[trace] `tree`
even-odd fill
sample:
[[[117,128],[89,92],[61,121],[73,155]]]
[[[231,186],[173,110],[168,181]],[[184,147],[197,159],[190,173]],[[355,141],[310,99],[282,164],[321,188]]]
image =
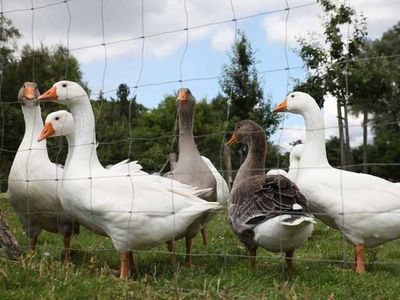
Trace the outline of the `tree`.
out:
[[[0,138],[1,143],[0,146],[0,191],[5,191],[7,186],[6,181],[10,166],[9,162],[12,156],[12,154],[4,148],[9,148],[9,144],[6,138],[6,135],[10,127],[7,127],[10,118],[14,118],[17,114],[17,110],[14,106],[6,105],[4,102],[8,100],[7,93],[12,89],[6,84],[5,84],[8,79],[13,77],[13,74],[8,73],[10,66],[14,65],[16,58],[14,57],[14,53],[17,49],[16,42],[20,37],[21,35],[18,29],[13,26],[12,22],[3,15],[0,15],[0,127],[1,125]],[[22,126],[16,122],[12,128],[17,130]],[[14,99],[16,99],[17,93],[16,91],[15,94]]]
[[[373,143],[369,152],[368,152],[371,157],[371,161],[383,164],[381,165],[371,165],[370,169],[373,174],[396,181],[400,181],[400,174],[398,166],[389,165],[400,161],[400,97],[400,58],[398,54],[400,51],[400,22],[385,32],[381,38],[372,42],[372,48],[374,52],[372,57],[372,62],[378,63],[382,67],[379,71],[385,73],[383,84],[381,84],[380,95],[374,99],[375,105],[371,106],[371,121],[374,134]],[[369,84],[374,84],[376,77]]]
[[[129,99],[130,89],[128,85],[122,82],[118,87],[117,92],[117,100],[119,104],[120,110],[120,116],[124,116],[133,126],[139,117],[139,116],[146,112],[147,108],[136,101],[136,94],[133,98]],[[112,98],[111,96],[111,100],[115,100]]]
[[[8,19],[2,14],[0,16],[0,74],[2,81],[5,74],[4,70],[8,67],[8,65],[13,63],[15,59],[14,54],[17,48],[16,41],[22,36],[17,28],[13,26],[12,22]]]
[[[29,45],[25,45],[22,50],[20,55],[21,57],[16,63],[15,69],[12,71],[16,72],[16,82],[12,83],[19,89],[20,85],[25,81],[30,81],[37,82],[39,91],[45,91],[56,82],[62,80],[68,80],[78,82],[90,95],[90,91],[87,85],[83,80],[82,74],[78,60],[73,56],[65,46],[60,45],[50,48],[42,44],[38,47],[34,49]],[[15,100],[15,91],[11,98]]]
[[[232,53],[230,56],[230,63],[222,66],[222,77],[219,83],[224,96],[230,101],[230,130],[239,121],[245,119],[252,119],[266,130],[268,136],[274,132],[279,122],[279,116],[271,112],[271,103],[269,99],[265,100],[263,91],[260,84],[256,67],[257,62],[255,58],[255,54],[244,32],[238,31],[238,38],[232,49]]]
[[[377,110],[377,105],[390,93],[392,89],[391,70],[389,61],[384,57],[379,57],[378,53],[373,47],[373,43],[369,41],[364,46],[362,52],[358,55],[357,62],[354,68],[351,69],[351,76],[349,79],[349,88],[352,92],[352,96],[349,100],[349,106],[353,114],[357,115],[362,114],[363,118],[363,135],[362,156],[363,172],[368,174],[368,123]]]
[[[382,38],[373,41],[373,48],[376,54],[373,58],[387,62],[383,67],[386,69],[389,79],[385,79],[389,82],[389,86],[385,83],[386,89],[382,94],[377,104],[373,108],[375,124],[379,125],[383,122],[390,122],[397,127],[400,120],[400,59],[399,55],[400,49],[400,21],[394,27],[383,34]],[[383,127],[374,126],[374,131],[378,132],[386,129]]]
[[[120,112],[121,116],[125,116],[128,120],[129,118],[129,102],[128,97],[130,93],[130,90],[127,84],[123,83],[122,83],[118,86],[117,93],[117,99],[119,100],[120,104]]]
[[[319,42],[314,33],[309,34],[307,38],[303,37],[297,39],[301,47],[299,54],[303,60],[307,69],[308,74],[305,82],[298,85],[298,88],[308,86],[308,91],[318,91],[317,96],[321,97],[329,94],[333,96],[337,99],[337,106],[339,137],[341,144],[341,166],[348,165],[352,163],[349,139],[348,122],[348,109],[347,107],[350,94],[348,88],[348,79],[350,75],[349,70],[356,68],[354,58],[358,56],[365,41],[366,33],[366,22],[363,16],[357,16],[355,10],[343,3],[339,3],[329,0],[319,0],[318,2],[321,6],[323,11],[324,43]],[[342,33],[341,29],[347,25],[350,32],[351,36]],[[320,105],[323,106],[323,101],[320,97]]]

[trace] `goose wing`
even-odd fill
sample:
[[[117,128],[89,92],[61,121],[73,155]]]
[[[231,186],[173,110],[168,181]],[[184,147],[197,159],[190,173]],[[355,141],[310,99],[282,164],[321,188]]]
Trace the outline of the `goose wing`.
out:
[[[246,229],[250,229],[267,220],[276,216],[287,213],[297,214],[302,213],[307,210],[307,200],[300,192],[296,185],[284,176],[280,175],[269,176],[267,175],[260,175],[251,177],[239,185],[231,194],[229,201],[229,220],[235,231],[239,233]]]

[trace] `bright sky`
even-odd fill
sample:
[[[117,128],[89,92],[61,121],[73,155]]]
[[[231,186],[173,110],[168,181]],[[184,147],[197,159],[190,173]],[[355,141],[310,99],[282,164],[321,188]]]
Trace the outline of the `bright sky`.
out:
[[[148,107],[155,107],[166,94],[174,93],[182,84],[177,80],[183,79],[183,86],[191,89],[196,98],[213,98],[219,92],[218,77],[221,73],[221,66],[228,61],[228,54],[234,39],[235,26],[246,33],[255,51],[264,90],[272,99],[274,104],[279,103],[293,86],[292,78],[303,78],[302,62],[294,52],[298,45],[295,37],[304,36],[310,31],[320,32],[319,6],[312,0],[241,0],[185,0],[102,0],[70,0],[66,3],[61,0],[33,0],[34,11],[30,10],[32,0],[2,0],[2,9],[24,36],[20,43],[37,47],[41,43],[50,46],[60,43],[68,46],[81,64],[81,68],[95,98],[100,90],[109,91],[105,97],[115,96],[115,90],[120,83],[126,83],[130,86],[143,86],[136,90],[138,101]],[[400,2],[396,0],[375,1],[369,0],[353,0],[349,3],[367,17],[369,37],[376,38],[399,21]],[[285,129],[271,138],[285,149],[290,149],[288,143],[304,136],[304,126],[301,118],[293,115],[287,115],[284,124]],[[336,105],[334,99],[329,99],[324,110],[326,127],[336,127]],[[354,126],[351,130],[352,147],[361,143],[361,127]],[[349,124],[360,125],[360,120],[352,117]],[[326,131],[327,138],[336,133],[335,129]],[[289,72],[284,70],[288,66],[292,68]],[[287,3],[291,9],[286,11]],[[231,21],[236,17],[238,22]],[[188,31],[182,30],[188,26]]]

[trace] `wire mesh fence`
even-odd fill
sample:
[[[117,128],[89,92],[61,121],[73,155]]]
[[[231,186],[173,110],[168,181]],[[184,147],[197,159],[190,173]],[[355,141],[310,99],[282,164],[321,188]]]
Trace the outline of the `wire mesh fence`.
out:
[[[276,14],[284,16],[285,34],[283,52],[285,57],[281,66],[262,69],[256,74],[273,76],[284,73],[284,95],[288,94],[293,85],[291,81],[292,73],[304,69],[297,60],[293,65],[289,57],[290,47],[288,40],[289,21],[294,11],[319,5],[316,1],[294,4],[289,1],[282,1],[280,8],[268,10],[261,9],[255,13],[238,15],[238,3],[232,0],[228,1],[231,17],[207,22],[191,22],[192,2],[187,0],[182,0],[181,7],[184,26],[153,32],[147,29],[146,15],[147,1],[135,1],[140,18],[132,36],[120,38],[109,38],[106,17],[107,1],[102,0],[94,1],[99,9],[98,13],[101,41],[77,46],[71,28],[74,22],[80,22],[73,16],[77,0],[50,1],[41,3],[32,0],[28,5],[15,8],[9,2],[1,1],[0,15],[12,19],[15,14],[24,14],[25,18],[31,22],[30,45],[33,51],[31,58],[31,73],[26,79],[34,82],[41,79],[36,76],[37,63],[34,51],[38,46],[38,37],[35,31],[39,13],[46,10],[50,15],[52,9],[63,8],[66,25],[65,35],[60,38],[66,42],[67,55],[95,49],[103,49],[103,57],[100,69],[99,92],[95,91],[90,95],[91,99],[104,95],[115,93],[117,89],[109,88],[108,82],[112,76],[111,71],[117,63],[111,58],[110,51],[127,44],[138,43],[137,71],[124,70],[132,84],[128,86],[135,97],[147,89],[171,86],[175,88],[189,87],[195,82],[219,82],[221,75],[211,74],[195,77],[187,76],[186,67],[190,58],[191,35],[202,30],[228,25],[234,27],[235,41],[242,22]],[[127,224],[118,229],[124,232],[127,240],[132,239],[131,232],[135,232],[136,215],[150,215],[154,218],[166,216],[172,211],[171,225],[174,231],[182,215],[195,212],[189,209],[182,212],[176,207],[180,205],[174,193],[175,183],[171,180],[169,193],[171,209],[162,211],[141,209],[141,205],[136,202],[141,197],[137,192],[141,177],[146,178],[150,175],[141,171],[135,172],[134,165],[126,164],[127,168],[124,172],[114,174],[96,170],[90,162],[97,160],[96,149],[117,145],[125,145],[127,149],[126,157],[134,161],[138,154],[132,145],[143,142],[170,144],[170,153],[175,149],[180,135],[178,131],[178,109],[175,113],[175,124],[168,135],[134,136],[132,114],[132,100],[129,104],[128,135],[122,138],[97,141],[93,123],[101,123],[104,116],[104,102],[100,102],[94,115],[92,123],[88,122],[89,131],[87,139],[71,146],[61,143],[56,146],[42,147],[36,148],[37,131],[32,128],[30,135],[31,144],[20,150],[9,148],[3,141],[8,134],[5,128],[8,116],[4,114],[4,107],[10,105],[20,106],[22,102],[1,97],[2,81],[8,75],[2,71],[0,78],[0,102],[2,130],[2,139],[0,147],[0,159],[3,159],[5,153],[27,155],[26,161],[29,162],[31,153],[58,151],[56,163],[64,164],[59,153],[78,148],[85,149],[86,160],[87,166],[82,165],[82,175],[64,178],[57,170],[55,177],[31,178],[27,162],[26,169],[26,178],[0,178],[1,185],[19,183],[26,189],[26,196],[35,192],[35,184],[42,182],[51,182],[56,191],[57,197],[60,197],[60,186],[66,182],[84,182],[76,188],[86,188],[89,209],[81,210],[78,214],[86,226],[107,236],[107,226],[99,227],[93,226],[99,219],[120,219]],[[210,247],[206,249],[199,246],[196,240],[193,256],[207,259],[211,257],[224,268],[228,268],[236,263],[237,258],[249,257],[244,248],[231,234],[226,214],[226,206],[215,213],[210,236]],[[147,81],[143,80],[146,64],[150,64],[146,48],[155,46],[150,43],[152,39],[169,37],[175,34],[182,34],[181,53],[173,79],[166,73],[163,80]],[[293,260],[302,264],[309,262],[340,264],[352,263],[354,258],[345,239],[339,237],[317,240],[323,231],[334,231],[323,225],[319,226],[312,238],[317,249],[302,252],[300,256],[295,256]],[[111,235],[99,244],[99,238],[93,233],[85,232],[86,238],[94,244],[87,241],[80,243],[79,236],[73,238],[70,250],[86,252],[89,248],[92,253],[108,253],[116,250],[111,241],[116,242]],[[196,141],[211,137],[217,137],[220,141],[219,161],[214,162],[220,173],[226,175],[228,171],[223,160],[223,148],[233,130],[227,128],[230,120],[230,103],[229,101],[221,130],[204,134],[194,135]],[[110,180],[116,186],[122,182],[127,192],[120,197],[130,198],[124,201],[129,208],[115,209],[115,205],[109,206],[96,189],[101,190],[101,186],[108,184],[103,180]],[[336,212],[345,226],[346,218],[363,215],[371,216],[371,208],[352,209],[348,211],[343,200],[345,191],[340,190],[342,200]],[[134,238],[129,245],[137,256],[147,254],[157,261],[159,254],[166,258],[171,255],[162,241],[159,247],[144,250],[136,246]],[[20,219],[33,217],[37,214],[51,216],[61,219],[66,213],[58,210],[38,211],[31,211],[30,200],[28,196],[25,200],[27,204],[26,211],[18,213]],[[275,146],[282,147],[282,139],[287,132],[306,132],[304,128],[288,126],[284,118],[274,137]],[[282,255],[263,252],[257,255],[257,261],[268,262],[284,261]],[[390,59],[397,58],[400,54],[396,55],[362,58],[352,62],[369,60]],[[47,251],[61,251],[64,247],[50,244],[38,245],[39,249],[43,247]],[[389,261],[374,260],[374,264],[398,265],[400,261],[397,257]],[[398,166],[400,163],[394,161],[390,163],[369,162],[367,166]],[[368,128],[376,128],[399,124],[397,122],[382,122],[378,124],[368,124]],[[71,65],[66,61],[61,77],[68,79]],[[320,249],[335,248],[335,252],[332,256],[321,252]],[[337,126],[325,126],[321,128],[313,128],[313,131],[337,129]],[[234,241],[236,248],[228,248],[224,251],[224,243]],[[181,246],[174,252],[178,257],[186,255]],[[270,169],[283,167],[278,157],[276,164],[267,167]],[[362,163],[342,166],[343,169],[362,166]],[[386,209],[372,211],[376,215],[388,213]],[[316,211],[315,217],[323,219],[325,213]],[[22,242],[24,253],[31,248],[27,243]],[[162,172],[169,161],[162,157]],[[9,214],[15,214],[14,210],[9,206],[4,210]],[[190,175],[201,176],[202,172],[190,171]],[[119,190],[110,188],[117,196],[109,198],[117,199]],[[326,169],[325,166],[308,168],[311,170]],[[360,128],[362,124],[350,124],[349,127]],[[346,88],[347,99],[351,93],[347,83]],[[340,185],[347,185],[340,176]],[[346,59],[344,69],[351,62]],[[331,213],[327,216],[331,218],[337,217]],[[140,271],[140,263],[134,266]],[[346,38],[349,39],[349,27]],[[347,82],[349,74],[345,72]],[[67,94],[66,100],[72,100]],[[206,54],[204,60],[208,64]],[[31,228],[24,228],[29,232]]]

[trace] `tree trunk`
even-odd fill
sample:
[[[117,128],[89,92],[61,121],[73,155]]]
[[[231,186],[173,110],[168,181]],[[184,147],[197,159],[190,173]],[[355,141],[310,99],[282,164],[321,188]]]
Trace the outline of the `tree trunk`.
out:
[[[346,99],[343,103],[344,111],[344,131],[345,137],[346,143],[345,141],[346,157],[346,165],[348,165],[348,166],[353,164],[353,159],[350,144],[349,130],[348,119],[348,114],[347,103]]]
[[[368,126],[367,128],[368,122],[368,113],[365,107],[363,110],[363,161],[362,159],[363,167],[363,173],[368,173],[368,165],[367,167],[368,160],[367,156],[368,146],[368,140],[367,142],[368,136]]]
[[[341,163],[341,168],[343,168],[346,164],[346,152],[343,129],[343,120],[341,106],[342,108],[340,99],[337,99],[337,113],[338,123],[339,137],[340,143]]]
[[[227,181],[228,185],[230,191],[233,183],[232,165],[231,158],[230,148],[225,142],[223,145],[223,154],[226,167],[226,168]]]

